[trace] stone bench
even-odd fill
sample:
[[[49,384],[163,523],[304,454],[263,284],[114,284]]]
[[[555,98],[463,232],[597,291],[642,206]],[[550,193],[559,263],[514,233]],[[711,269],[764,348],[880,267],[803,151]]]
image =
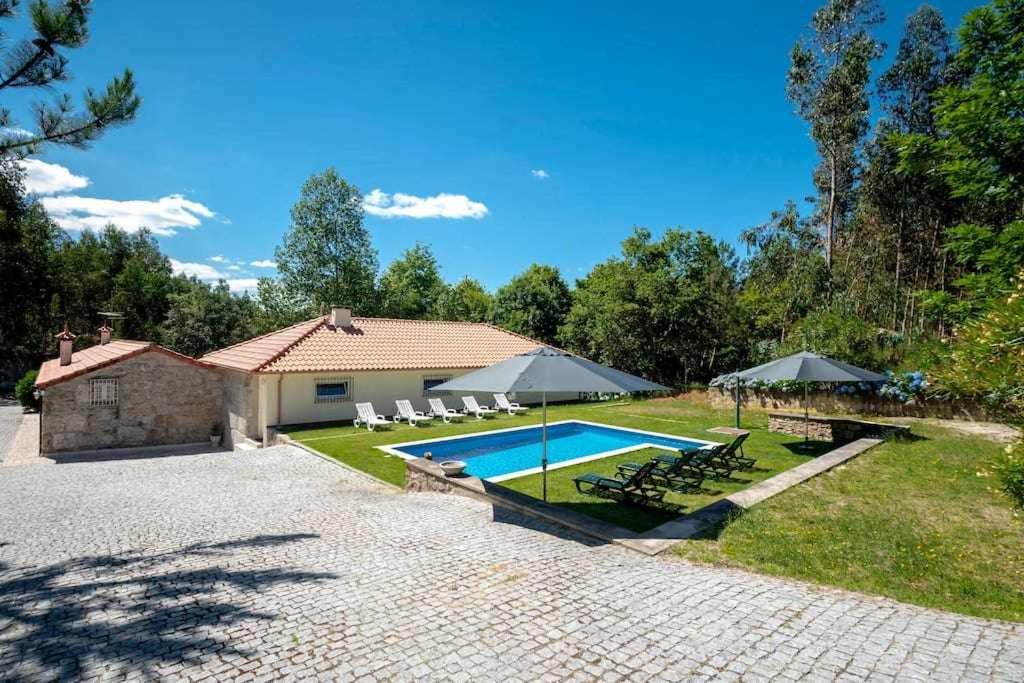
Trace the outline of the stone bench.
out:
[[[904,438],[910,436],[910,427],[906,425],[887,424],[847,417],[810,415],[805,426],[805,418],[803,413],[789,412],[770,412],[769,417],[769,431],[801,437],[807,435],[809,439],[817,441],[827,441],[839,444],[848,443],[863,438],[876,438],[885,440]]]

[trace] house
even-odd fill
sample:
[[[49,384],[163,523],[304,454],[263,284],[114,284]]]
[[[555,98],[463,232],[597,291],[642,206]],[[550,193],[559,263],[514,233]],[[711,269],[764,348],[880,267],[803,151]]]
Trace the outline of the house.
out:
[[[75,335],[66,329],[58,335],[61,356],[43,363],[35,387],[42,393],[41,452],[46,453],[204,442],[216,426],[224,427],[223,445],[231,447],[269,443],[273,428],[284,425],[351,420],[356,416],[355,402],[372,402],[377,410],[391,416],[397,399],[410,399],[417,410],[428,410],[426,391],[444,381],[536,348],[542,343],[485,323],[410,320],[352,317],[350,309],[337,307],[331,313],[208,354],[197,360],[146,341],[112,340],[109,327],[100,328],[100,343],[72,353]],[[460,398],[447,399],[449,407],[462,408]],[[494,401],[491,395],[480,395],[482,404]],[[548,399],[576,398],[575,393]]]
[[[35,386],[41,394],[40,450],[43,454],[109,448],[208,442],[213,427],[219,421],[223,405],[221,377],[213,366],[146,341],[112,340],[110,327],[99,328],[99,343],[83,350],[72,352],[75,335],[66,328],[58,335],[59,357],[42,363]]]
[[[493,364],[536,348],[542,343],[486,323],[480,323],[353,317],[349,308],[336,307],[326,316],[320,317],[207,354],[200,361],[217,367],[222,374],[225,434],[233,445],[245,440],[267,441],[270,429],[277,426],[353,419],[356,415],[355,402],[372,402],[377,410],[389,415],[395,411],[395,399],[410,399],[417,410],[428,410],[426,390],[461,374]],[[447,401],[450,408],[461,408],[461,401],[456,397]],[[493,402],[493,396],[480,396],[488,403]],[[557,398],[576,398],[575,394]]]

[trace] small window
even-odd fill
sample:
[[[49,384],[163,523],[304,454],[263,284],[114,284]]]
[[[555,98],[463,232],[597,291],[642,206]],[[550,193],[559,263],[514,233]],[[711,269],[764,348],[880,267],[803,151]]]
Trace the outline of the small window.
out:
[[[315,381],[315,403],[329,403],[346,401],[351,400],[351,380],[346,378],[322,378]]]
[[[451,376],[440,376],[438,377],[425,377],[423,380],[423,391],[424,395],[427,395],[429,390],[450,380]],[[435,393],[431,395],[437,396],[439,394]]]
[[[113,406],[117,404],[118,390],[118,382],[116,378],[98,378],[90,381],[90,404],[94,406]]]

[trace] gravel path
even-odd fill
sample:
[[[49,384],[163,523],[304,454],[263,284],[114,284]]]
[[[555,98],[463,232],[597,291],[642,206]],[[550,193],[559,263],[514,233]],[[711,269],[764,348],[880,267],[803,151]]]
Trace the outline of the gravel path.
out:
[[[294,678],[534,681],[543,680],[771,680],[1023,680],[1024,628],[746,573],[648,558],[615,546],[598,546],[471,499],[433,494],[393,494],[368,484],[344,470],[289,446],[259,451],[3,468],[0,479],[0,680],[80,679],[101,676],[226,680]]]

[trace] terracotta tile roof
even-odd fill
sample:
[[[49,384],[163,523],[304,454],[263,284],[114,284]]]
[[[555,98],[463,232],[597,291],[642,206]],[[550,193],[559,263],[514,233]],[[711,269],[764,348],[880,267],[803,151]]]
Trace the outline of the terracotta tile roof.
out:
[[[44,362],[41,367],[35,384],[37,388],[45,388],[80,375],[115,363],[151,349],[159,349],[168,353],[174,353],[157,346],[152,342],[129,340],[115,340],[103,345],[97,345],[72,353],[71,364],[61,367],[59,357]]]
[[[244,371],[255,371],[275,359],[315,329],[325,323],[325,317],[319,317],[212,352],[201,357],[202,361],[229,368]]]
[[[484,367],[536,348],[539,342],[485,323],[407,320],[376,318],[353,318],[351,327],[335,329],[326,324],[325,319],[318,318],[264,337],[260,337],[204,356],[201,360],[238,369],[270,373],[363,371],[368,370],[473,368]],[[295,340],[283,347],[286,333]]]

